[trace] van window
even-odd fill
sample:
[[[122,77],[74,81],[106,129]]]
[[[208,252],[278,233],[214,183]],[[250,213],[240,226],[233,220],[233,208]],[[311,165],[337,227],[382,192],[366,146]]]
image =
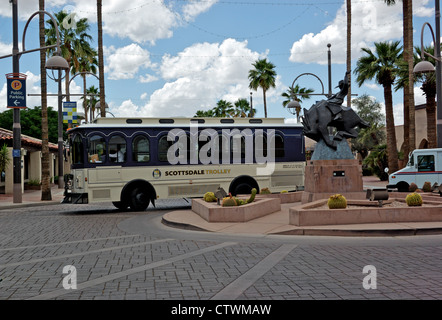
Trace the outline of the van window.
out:
[[[422,155],[417,157],[418,165],[418,171],[421,172],[430,171],[434,171],[435,167],[434,155]]]

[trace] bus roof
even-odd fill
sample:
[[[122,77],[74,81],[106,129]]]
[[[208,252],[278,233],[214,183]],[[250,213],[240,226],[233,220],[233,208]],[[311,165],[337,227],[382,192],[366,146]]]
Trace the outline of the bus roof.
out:
[[[181,117],[173,118],[114,118],[108,117],[104,118],[97,118],[92,123],[80,125],[84,128],[91,126],[92,127],[97,127],[97,125],[101,127],[136,126],[165,127],[173,125],[174,127],[185,126],[189,126],[192,124],[197,124],[203,126],[224,126],[228,127],[237,126],[266,126],[273,127],[271,126],[302,127],[302,125],[298,123],[285,123],[283,118],[227,118],[215,117],[179,118]]]

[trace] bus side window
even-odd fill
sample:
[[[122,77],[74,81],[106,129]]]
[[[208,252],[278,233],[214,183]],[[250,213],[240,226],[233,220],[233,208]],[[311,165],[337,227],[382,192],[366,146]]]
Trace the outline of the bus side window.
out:
[[[136,162],[149,162],[150,160],[150,146],[148,138],[144,136],[140,135],[138,135],[133,139],[132,146],[133,153],[132,154],[132,160]]]
[[[167,135],[163,136],[158,140],[158,157],[159,161],[168,161],[167,154],[169,147],[172,146],[173,142],[167,140]]]
[[[102,163],[106,161],[106,153],[105,155],[106,147],[106,143],[104,137],[103,137],[99,135],[95,135],[89,138],[88,149],[88,162],[93,163]]]
[[[284,139],[281,135],[277,134],[275,136],[275,158],[283,158],[285,155],[284,143]]]
[[[109,158],[110,162],[114,162],[121,163],[126,161],[126,141],[122,136],[118,135],[114,136],[112,136],[109,141]]]
[[[72,145],[72,150],[70,150],[70,155],[72,160],[72,164],[83,164],[83,143],[81,137],[78,135],[76,135],[70,145]]]

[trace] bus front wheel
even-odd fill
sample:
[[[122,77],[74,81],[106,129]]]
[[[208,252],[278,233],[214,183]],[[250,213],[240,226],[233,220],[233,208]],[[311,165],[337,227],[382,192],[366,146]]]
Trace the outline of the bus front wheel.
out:
[[[148,195],[145,190],[145,189],[140,187],[136,187],[131,191],[130,196],[130,205],[129,203],[130,208],[134,211],[144,211],[148,206],[150,201]]]
[[[119,201],[115,201],[111,203],[118,209],[121,210],[126,210],[128,207],[129,206],[127,202]]]

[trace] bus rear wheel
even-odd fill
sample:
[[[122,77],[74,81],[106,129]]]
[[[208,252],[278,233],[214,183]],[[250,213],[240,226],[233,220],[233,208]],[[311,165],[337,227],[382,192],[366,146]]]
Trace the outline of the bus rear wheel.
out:
[[[130,201],[129,205],[132,211],[145,211],[148,206],[150,201],[147,193],[144,189],[140,187],[136,187],[131,191],[130,196]]]

